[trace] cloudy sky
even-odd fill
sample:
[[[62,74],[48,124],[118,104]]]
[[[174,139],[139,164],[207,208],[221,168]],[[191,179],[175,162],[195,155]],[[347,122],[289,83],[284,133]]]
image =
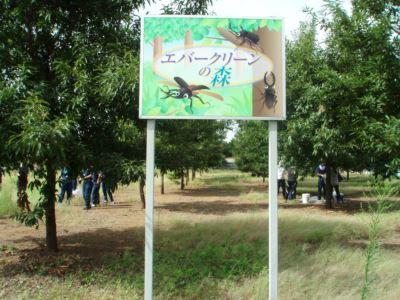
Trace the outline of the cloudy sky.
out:
[[[243,16],[250,17],[267,17],[272,16],[284,18],[285,30],[286,36],[290,38],[293,31],[297,29],[300,21],[305,19],[306,15],[302,12],[305,7],[310,7],[317,11],[321,10],[324,4],[323,0],[246,0],[243,1],[239,0],[215,0],[212,9],[218,16],[224,16],[239,17]],[[341,0],[346,8],[346,9],[350,10],[350,0]]]

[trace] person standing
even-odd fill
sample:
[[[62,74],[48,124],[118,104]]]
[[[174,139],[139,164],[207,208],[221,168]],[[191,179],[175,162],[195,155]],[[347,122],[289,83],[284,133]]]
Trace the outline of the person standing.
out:
[[[94,206],[98,206],[100,202],[99,198],[100,182],[98,172],[93,172],[92,175],[93,188],[92,191],[92,202]]]
[[[70,200],[72,196],[72,182],[70,176],[70,169],[67,165],[61,169],[60,180],[59,185],[60,183],[60,192],[58,196],[58,203],[62,203],[66,192],[67,195],[67,201],[69,205],[70,201]]]
[[[287,181],[288,185],[287,190],[287,200],[291,200],[296,198],[296,193],[297,179],[297,175],[292,167],[289,167],[287,170]]]
[[[91,209],[91,197],[93,186],[92,178],[93,176],[93,170],[92,172],[93,166],[90,167],[90,168],[83,170],[82,175],[83,183],[82,190],[85,203],[85,208],[83,208],[87,210]]]
[[[74,178],[71,180],[72,184],[72,191],[74,192],[76,191],[78,186],[78,182],[77,178]]]
[[[106,182],[106,176],[104,172],[102,171],[99,172],[99,177],[101,184],[102,191],[104,196],[103,203],[106,204],[108,203],[108,198],[110,198],[110,204],[114,204],[114,200],[113,195]]]
[[[278,182],[278,196],[279,194],[279,190],[281,187],[283,196],[286,200],[286,190],[285,173],[285,169],[282,161],[280,161],[278,167],[278,172],[277,176]]]
[[[336,195],[336,202],[338,203],[342,203],[344,202],[339,190],[339,180],[341,177],[337,169],[333,167],[331,169],[331,183],[335,191]]]
[[[326,171],[326,167],[324,163],[322,163],[316,168],[315,172],[318,177],[318,200],[322,200],[321,199],[322,194],[325,200],[325,185]],[[323,194],[322,192],[323,189]]]

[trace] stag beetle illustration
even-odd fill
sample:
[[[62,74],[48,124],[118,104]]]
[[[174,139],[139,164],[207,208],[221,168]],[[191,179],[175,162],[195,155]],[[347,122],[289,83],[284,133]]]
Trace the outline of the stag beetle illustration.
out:
[[[251,48],[255,47],[259,47],[259,43],[258,45],[260,39],[258,35],[252,32],[251,32],[244,30],[242,26],[241,25],[239,26],[241,30],[242,31],[238,32],[232,29],[230,22],[228,27],[229,27],[228,31],[229,31],[235,35],[236,37],[241,38],[241,42],[239,46],[241,46],[247,42],[250,46]]]
[[[273,72],[266,72],[264,75],[264,91],[260,91],[261,95],[260,101],[263,101],[263,105],[261,109],[265,106],[270,109],[273,108],[275,113],[275,107],[277,103],[277,99],[276,92],[274,87],[275,83],[275,76]]]
[[[192,104],[193,106],[193,98],[200,100],[202,104],[206,104],[210,105],[210,103],[202,101],[204,100],[197,95],[202,94],[208,95],[217,99],[223,102],[223,97],[216,93],[209,91],[204,91],[209,89],[209,87],[202,85],[188,85],[186,81],[181,78],[176,76],[173,80],[177,83],[167,82],[167,84],[175,86],[177,85],[180,88],[172,89],[165,85],[165,90],[161,88],[159,89],[165,94],[161,99],[173,98],[176,99],[190,99],[190,110],[193,115]]]

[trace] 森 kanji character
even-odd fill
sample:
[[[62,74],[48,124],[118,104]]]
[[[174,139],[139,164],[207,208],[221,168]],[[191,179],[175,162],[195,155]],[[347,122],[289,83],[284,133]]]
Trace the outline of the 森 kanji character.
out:
[[[231,73],[231,68],[227,68],[224,66],[223,66],[215,72],[214,75],[213,79],[211,80],[211,84],[214,86],[218,84],[223,87],[224,85],[228,85],[230,83],[229,81],[231,77],[230,75]]]

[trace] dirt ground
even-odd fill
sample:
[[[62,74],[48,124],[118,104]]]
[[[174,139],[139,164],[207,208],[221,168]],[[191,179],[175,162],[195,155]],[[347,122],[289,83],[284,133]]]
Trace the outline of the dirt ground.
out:
[[[128,247],[132,248],[133,236],[128,231],[139,232],[144,231],[144,211],[138,197],[138,191],[136,185],[121,187],[114,195],[116,200],[114,205],[103,205],[88,211],[83,210],[83,199],[79,196],[72,199],[71,206],[64,203],[60,206],[56,205],[57,230],[60,252],[66,252],[74,251],[89,255],[94,246],[99,251],[121,251]],[[194,186],[190,183],[184,191],[180,190],[178,185],[169,182],[166,186],[164,195],[160,194],[159,184],[156,187],[155,192],[154,229],[171,226],[171,220],[186,220],[192,222],[199,222],[218,218],[235,213],[246,213],[250,211],[267,211],[268,205],[267,200],[246,199],[239,196],[254,193],[261,193],[267,195],[269,187],[258,180],[240,181],[240,186],[214,187]],[[41,222],[38,229],[29,228],[11,219],[0,219],[0,245],[10,245],[17,250],[27,250],[36,248],[45,249],[45,226]],[[323,211],[322,205],[306,205],[297,203],[286,203],[280,195],[279,200],[281,209],[294,209]],[[327,211],[326,214],[341,213],[349,208],[332,211]]]
[[[105,255],[122,255],[126,249],[143,256],[144,246],[144,211],[141,206],[137,185],[132,185],[128,187],[121,187],[115,194],[116,204],[98,207],[88,211],[83,210],[83,199],[79,197],[73,198],[71,206],[64,203],[56,208],[57,230],[60,252],[56,254],[48,253],[45,247],[45,227],[42,222],[38,229],[28,228],[11,219],[0,219],[0,244],[2,248],[0,255],[0,266],[3,276],[25,273],[38,274],[38,268],[42,268],[44,273],[60,277],[78,270],[89,270],[100,266]],[[238,214],[245,214],[249,212],[265,212],[266,218],[268,205],[266,200],[261,199],[263,195],[267,196],[268,188],[260,179],[250,179],[240,178],[238,182],[215,185],[210,184],[212,178],[207,174],[203,174],[201,184],[196,183],[199,179],[190,183],[185,190],[181,191],[178,185],[171,182],[166,183],[165,195],[161,195],[158,180],[155,191],[154,230],[166,229],[180,221],[199,223],[222,218],[227,215]],[[352,214],[359,204],[357,199],[348,199],[348,203],[343,207],[333,210],[327,210],[321,205],[303,205],[298,202],[292,203],[287,203],[279,196],[280,210],[289,209],[303,212],[329,215]],[[15,288],[15,282],[11,280],[2,284],[5,293]],[[400,227],[398,236],[387,242],[393,247],[400,247]],[[253,199],[252,194],[258,196]],[[359,241],[360,245],[365,242]]]

